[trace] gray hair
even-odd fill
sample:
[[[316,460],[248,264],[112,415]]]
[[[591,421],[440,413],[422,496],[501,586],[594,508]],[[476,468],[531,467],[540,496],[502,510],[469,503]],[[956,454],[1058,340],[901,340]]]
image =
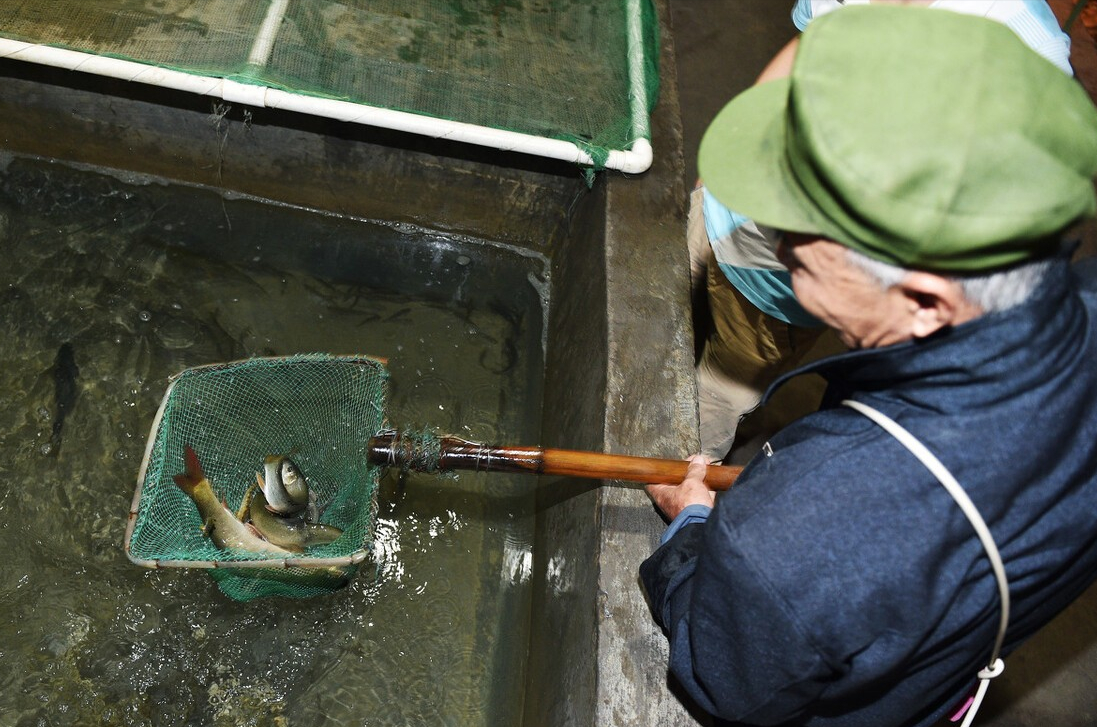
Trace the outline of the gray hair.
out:
[[[1003,311],[1025,302],[1042,284],[1048,272],[1059,258],[1052,256],[985,274],[969,275],[948,275],[942,276],[959,284],[965,298],[986,313]],[[851,248],[847,248],[848,258],[851,263],[864,271],[885,290],[904,281],[910,270],[871,258]]]

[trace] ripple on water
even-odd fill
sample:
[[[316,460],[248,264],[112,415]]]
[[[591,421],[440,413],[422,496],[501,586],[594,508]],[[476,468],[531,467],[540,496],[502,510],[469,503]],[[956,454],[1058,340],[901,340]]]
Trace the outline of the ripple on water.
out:
[[[155,332],[158,340],[165,349],[172,350],[180,350],[192,347],[198,339],[199,329],[190,321],[180,317],[165,315],[156,327]]]

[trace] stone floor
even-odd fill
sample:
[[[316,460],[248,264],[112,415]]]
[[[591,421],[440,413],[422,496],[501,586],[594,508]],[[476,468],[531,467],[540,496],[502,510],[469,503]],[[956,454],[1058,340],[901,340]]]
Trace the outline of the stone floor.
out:
[[[670,0],[682,110],[687,190],[696,180],[696,151],[705,127],[729,99],[750,85],[769,58],[797,32],[788,14],[793,3],[770,0]],[[1097,724],[1097,587],[1093,588],[1043,631],[1007,659],[1005,673],[993,683],[975,724],[984,727],[1090,727]],[[1078,80],[1097,99],[1097,48],[1084,23],[1076,22],[1072,28],[1072,60]],[[1069,16],[1075,0],[1050,0],[1061,23]],[[1088,245],[1092,249],[1092,225]]]

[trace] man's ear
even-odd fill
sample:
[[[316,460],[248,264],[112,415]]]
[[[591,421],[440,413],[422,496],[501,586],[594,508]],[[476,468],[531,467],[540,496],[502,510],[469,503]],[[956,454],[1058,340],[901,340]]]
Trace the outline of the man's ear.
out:
[[[908,274],[904,280],[896,286],[903,297],[908,317],[910,334],[916,339],[925,338],[944,328],[957,325],[972,319],[981,314],[981,310],[964,296],[960,285],[953,280],[927,272],[915,271]]]

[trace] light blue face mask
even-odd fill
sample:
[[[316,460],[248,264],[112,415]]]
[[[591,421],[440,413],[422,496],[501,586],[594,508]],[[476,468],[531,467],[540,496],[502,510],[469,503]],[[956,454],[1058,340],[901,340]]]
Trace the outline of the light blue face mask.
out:
[[[1001,604],[999,628],[987,667],[978,672],[978,689],[965,714],[962,727],[970,727],[986,693],[990,680],[1004,672],[1004,663],[999,655],[1005,637],[1009,619],[1010,599],[1004,567],[1000,554],[987,525],[968,495],[946,467],[913,435],[893,420],[874,408],[860,402],[845,399],[842,404],[859,412],[875,422],[893,436],[919,460],[941,483],[961,508],[976,532],[988,556],[997,582]]]

